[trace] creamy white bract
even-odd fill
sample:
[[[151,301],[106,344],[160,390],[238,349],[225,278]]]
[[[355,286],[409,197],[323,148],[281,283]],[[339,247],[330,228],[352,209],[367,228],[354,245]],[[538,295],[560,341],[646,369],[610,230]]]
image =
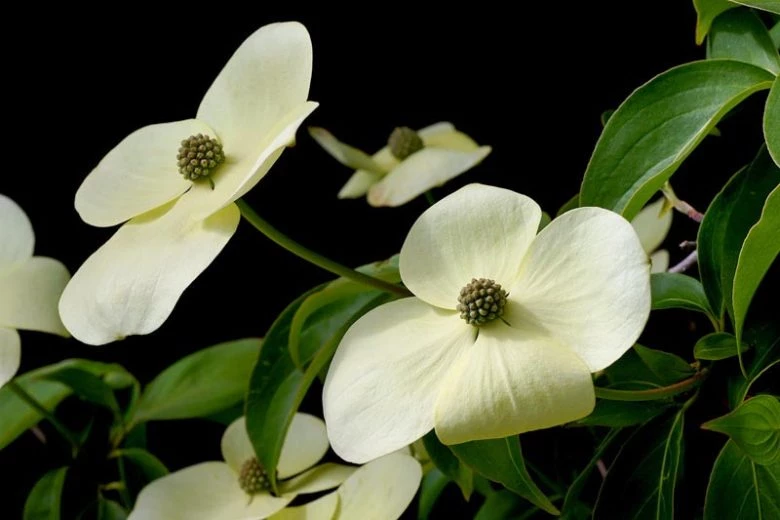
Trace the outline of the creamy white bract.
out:
[[[657,250],[666,237],[671,227],[673,214],[672,208],[667,206],[665,196],[643,208],[631,222],[637,233],[644,249],[650,255],[652,266],[651,273],[665,272],[669,265],[669,253],[666,249]]]
[[[445,198],[423,213],[412,227],[400,252],[400,271],[403,282],[414,296],[379,306],[359,319],[345,335],[331,364],[323,393],[325,418],[332,447],[345,460],[362,463],[408,445],[435,427],[438,437],[447,444],[502,437],[573,421],[591,413],[595,402],[591,373],[609,366],[631,347],[644,327],[650,311],[650,262],[632,226],[619,215],[599,208],[576,208],[555,219],[537,235],[542,210],[532,199],[505,189],[471,184]],[[474,278],[491,279],[509,291],[503,316],[478,327],[465,323],[457,309],[459,292]]]
[[[35,239],[31,223],[22,209],[10,198],[0,194],[0,387],[12,379],[18,370],[21,358],[21,342],[17,329],[38,331],[67,336],[57,311],[57,303],[69,277],[68,271],[59,261],[45,257],[33,256]]]
[[[241,418],[229,426],[222,439],[223,462],[206,462],[174,472],[147,485],[141,492],[128,520],[258,520],[263,518],[324,520],[339,519],[362,520],[375,518],[393,520],[401,515],[415,495],[421,479],[420,465],[411,456],[401,453],[393,453],[361,468],[331,463],[314,466],[328,450],[328,444],[324,422],[307,414],[298,413],[294,417],[284,442],[278,466],[279,497],[265,491],[249,495],[240,487],[239,480],[243,465],[255,457],[246,429],[245,420]],[[317,493],[338,487],[336,491],[304,505],[285,509],[288,504],[300,494]]]
[[[338,198],[357,198],[366,195],[371,206],[398,206],[410,201],[430,189],[441,185],[479,164],[492,151],[490,146],[480,146],[464,133],[458,132],[450,122],[440,122],[416,131],[426,147],[402,160],[395,158],[387,146],[370,156],[359,150],[339,141],[324,128],[309,128],[310,134],[329,154],[345,165],[357,169],[339,192]]]
[[[307,101],[312,68],[312,49],[308,32],[300,23],[279,23],[262,27],[242,43],[206,93],[194,119],[148,126],[135,131],[109,152],[85,180],[76,194],[75,207],[84,221],[94,226],[124,225],[82,265],[64,292],[59,308],[65,326],[79,341],[97,345],[156,330],[169,316],[182,293],[219,253],[236,230],[241,214],[233,202],[251,189],[268,171],[286,147],[294,143],[296,129],[318,104]],[[215,170],[210,180],[188,181],[178,171],[177,154],[181,141],[199,133],[219,141],[227,158]]]

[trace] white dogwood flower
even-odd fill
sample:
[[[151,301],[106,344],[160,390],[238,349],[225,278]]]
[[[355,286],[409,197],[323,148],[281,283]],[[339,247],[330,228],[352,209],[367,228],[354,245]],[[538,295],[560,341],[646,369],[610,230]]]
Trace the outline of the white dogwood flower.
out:
[[[342,339],[329,370],[323,393],[324,413],[332,447],[345,460],[361,463],[408,445],[434,428],[441,441],[447,444],[502,437],[569,422],[588,415],[596,404],[591,374],[610,365],[632,346],[644,327],[650,311],[650,263],[630,223],[617,214],[598,208],[577,208],[558,217],[536,235],[542,212],[532,199],[505,189],[475,184],[464,187],[426,210],[411,228],[400,253],[400,274],[405,285],[415,296],[380,305],[359,319]]]
[[[307,101],[312,69],[312,50],[309,34],[300,23],[279,23],[262,27],[241,44],[204,96],[195,119],[148,126],[133,132],[111,151],[86,178],[76,194],[75,207],[84,221],[95,226],[112,226],[126,222],[99,250],[89,257],[74,276],[59,304],[63,323],[76,338],[85,343],[100,345],[135,334],[147,334],[157,329],[169,316],[182,293],[219,253],[236,230],[241,214],[233,202],[251,189],[269,170],[286,146],[293,145],[297,128],[318,104]],[[198,74],[197,49],[193,49],[189,74]]]
[[[230,425],[223,436],[221,447],[225,462],[206,462],[177,471],[150,483],[141,492],[128,520],[251,520],[263,518],[325,520],[338,519],[361,520],[373,518],[393,520],[402,514],[415,495],[421,479],[420,465],[409,455],[394,453],[361,468],[333,463],[326,463],[313,467],[327,451],[328,445],[324,422],[308,414],[298,413],[294,417],[284,442],[278,465],[279,496],[272,495],[266,473],[257,460],[247,433],[245,419],[241,418]],[[336,491],[302,506],[285,509],[299,494],[317,493],[337,487]]]
[[[33,256],[35,238],[31,222],[23,210],[10,198],[0,194],[0,387],[13,378],[19,368],[21,356],[21,342],[17,329],[38,331],[67,336],[57,311],[57,303],[70,276],[66,268],[59,261],[45,257]]]
[[[667,206],[665,197],[661,197],[641,210],[631,222],[639,237],[645,251],[650,256],[652,265],[651,269],[652,273],[666,272],[669,264],[669,252],[663,249],[657,250],[668,234],[672,223],[673,212],[671,208]]]
[[[332,156],[343,164],[356,170],[338,194],[338,198],[356,198],[366,195],[370,206],[398,206],[410,201],[430,189],[441,185],[479,164],[491,152],[491,147],[478,145],[467,135],[458,131],[450,122],[440,122],[417,131],[404,127],[396,128],[391,135],[387,146],[371,156],[338,140],[325,129],[316,127],[309,129],[311,136]]]

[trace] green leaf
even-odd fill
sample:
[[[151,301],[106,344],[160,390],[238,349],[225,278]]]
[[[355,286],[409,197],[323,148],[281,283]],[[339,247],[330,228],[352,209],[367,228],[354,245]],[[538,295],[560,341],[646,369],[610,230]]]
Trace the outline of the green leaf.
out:
[[[64,487],[68,467],[64,467],[48,472],[37,482],[28,496],[24,508],[23,520],[58,520],[62,517],[60,511],[61,505],[62,491]]]
[[[208,417],[242,402],[248,387],[251,371],[261,347],[262,339],[250,338],[219,344],[194,353],[178,361],[161,372],[144,390],[135,410],[131,421],[133,425],[147,421]]]
[[[112,457],[123,457],[127,459],[141,471],[147,479],[150,482],[169,474],[169,470],[156,456],[144,449],[136,448],[126,448],[117,450],[112,453]]]
[[[780,14],[780,0],[730,0],[734,3],[740,4],[746,6],[770,12],[777,14]]]
[[[755,464],[733,441],[729,440],[721,451],[716,460],[710,477],[705,499],[704,520],[768,520],[780,518],[780,463],[768,466]]]
[[[661,401],[618,401],[602,399],[597,399],[593,413],[575,423],[584,426],[603,426],[617,428],[631,426],[644,423],[667,410],[672,404]]]
[[[112,389],[102,378],[87,371],[76,368],[65,368],[50,374],[45,378],[62,383],[71,388],[75,394],[87,401],[110,410],[116,416],[120,416],[120,408]]]
[[[780,165],[780,77],[775,79],[766,102],[763,118],[763,128],[766,144],[770,154],[777,165]],[[780,22],[776,26],[777,30],[780,35]]]
[[[652,310],[657,310],[673,308],[679,308],[697,311],[707,314],[711,314],[710,307],[702,284],[694,278],[680,273],[652,273],[651,278]]]
[[[450,479],[443,474],[438,468],[433,468],[424,476],[421,484],[419,497],[417,519],[420,520],[427,520],[430,516],[437,501],[444,489],[449,484]]]
[[[701,45],[710,29],[713,21],[718,15],[729,9],[738,7],[727,0],[692,0],[697,14],[696,35],[696,41],[697,45]]]
[[[737,342],[736,337],[731,334],[723,332],[716,332],[704,336],[698,340],[694,347],[694,357],[700,360],[717,361],[733,357],[737,355]],[[740,349],[744,353],[747,349],[747,345],[742,344]]]
[[[621,433],[621,429],[612,429],[604,438],[596,449],[590,461],[577,476],[568,489],[564,501],[561,511],[564,518],[568,518],[573,515],[577,506],[579,496],[594,468],[597,466],[598,462],[603,456],[605,452]]]
[[[592,155],[582,184],[580,206],[597,206],[612,210],[631,220],[672,175],[683,161],[727,112],[753,93],[770,87],[773,77],[769,72],[749,64],[726,60],[710,60],[685,64],[664,72],[636,90],[617,110],[607,123]]]
[[[759,219],[767,196],[780,182],[780,169],[774,163],[763,146],[750,165],[736,173],[713,200],[705,215],[700,227],[697,241],[699,269],[702,282],[710,304],[716,315],[721,316],[725,307],[733,318],[732,299],[732,287],[740,250],[749,230]]]
[[[575,195],[561,206],[558,210],[556,214],[556,218],[557,217],[575,208],[579,207],[579,194],[575,194]]]
[[[736,9],[722,14],[715,19],[709,35],[707,47],[707,58],[712,59],[731,59],[751,64],[762,68],[776,75],[780,70],[780,58],[766,27],[758,16],[749,10],[743,9]]]
[[[652,349],[636,344],[633,348],[645,364],[653,373],[662,386],[667,386],[688,378],[696,372],[685,360],[674,354],[658,350]]]
[[[609,383],[607,387],[622,390],[647,390],[656,388],[663,386],[655,374],[645,363],[634,348],[628,351],[617,361],[605,369],[604,373]]]
[[[474,520],[503,520],[513,518],[518,518],[523,504],[519,496],[507,490],[500,490],[489,495],[474,517]]]
[[[733,309],[734,326],[738,341],[740,340],[745,319],[753,296],[770,267],[780,252],[780,187],[776,187],[767,198],[760,218],[747,234],[738,258],[734,275],[732,301]]]
[[[472,469],[460,461],[453,453],[449,447],[441,443],[433,430],[423,437],[423,442],[430,458],[439,470],[452,481],[458,485],[464,497],[464,499],[468,501],[474,489],[474,473]]]
[[[307,317],[305,330],[301,333],[300,346],[301,366],[309,365],[303,370],[293,362],[289,348],[291,325],[295,315],[309,297],[328,286],[319,286],[298,298],[283,311],[268,331],[258,360],[252,373],[246,407],[247,429],[258,458],[270,476],[272,487],[276,486],[276,469],[282,446],[289,424],[314,380],[330,361],[341,339],[351,324],[366,312],[380,304],[390,300],[393,296],[365,286],[357,298],[351,290],[345,290],[343,299],[336,299]],[[366,293],[372,297],[363,298]]]
[[[769,31],[770,38],[771,38],[775,48],[780,48],[780,22],[777,22]]]
[[[538,233],[539,232],[543,229],[550,223],[552,219],[550,215],[546,212],[542,210],[541,217],[538,227],[537,232]]]
[[[752,326],[745,331],[745,342],[751,347],[753,356],[746,365],[747,379],[739,374],[735,382],[729,385],[728,390],[729,403],[731,408],[735,408],[744,401],[750,388],[754,382],[772,367],[780,363],[780,323],[776,321],[771,321]]]
[[[594,519],[607,518],[616,518],[637,520],[644,519],[670,519],[674,517],[675,499],[675,490],[678,477],[682,471],[683,437],[684,418],[682,410],[669,417],[660,418],[639,429],[624,445],[609,470],[600,491],[593,515]]]
[[[126,520],[128,515],[124,508],[116,502],[111,500],[106,499],[101,496],[98,502],[97,520]]]
[[[17,377],[15,381],[47,410],[52,411],[65,399],[73,393],[72,389],[63,383],[49,379],[52,375],[64,370],[77,369],[102,377],[111,388],[117,389],[127,387],[134,379],[121,365],[102,363],[79,359],[70,359],[29,372]],[[0,388],[0,451],[28,429],[34,426],[44,417],[28,405],[11,391],[8,387]]]
[[[757,464],[768,465],[780,464],[780,401],[775,397],[768,395],[760,395],[746,401],[730,413],[726,415],[703,424],[702,428],[727,434],[736,445]]]
[[[469,466],[476,472],[490,480],[501,483],[504,487],[525,498],[538,507],[551,514],[558,515],[559,511],[536,485],[526,469],[518,437],[509,437],[504,439],[498,439],[469,442],[450,446],[450,448],[461,461]]]

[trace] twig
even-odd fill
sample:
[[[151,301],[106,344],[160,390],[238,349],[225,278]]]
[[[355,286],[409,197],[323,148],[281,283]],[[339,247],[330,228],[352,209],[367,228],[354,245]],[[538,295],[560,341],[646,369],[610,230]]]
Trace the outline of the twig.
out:
[[[690,254],[677,264],[669,268],[667,272],[674,273],[681,273],[685,271],[697,263],[698,258],[698,254],[697,249],[690,253]]]

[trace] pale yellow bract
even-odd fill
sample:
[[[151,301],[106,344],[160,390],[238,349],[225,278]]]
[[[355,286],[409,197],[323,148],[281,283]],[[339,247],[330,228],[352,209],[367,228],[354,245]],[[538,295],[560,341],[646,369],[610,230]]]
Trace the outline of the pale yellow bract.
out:
[[[70,276],[67,270],[59,261],[45,257],[33,256],[35,239],[31,223],[22,209],[7,196],[0,194],[0,387],[12,379],[18,370],[21,358],[21,342],[17,329],[46,332],[63,336],[68,335],[60,320],[57,310],[57,303]]]
[[[266,174],[285,148],[294,143],[297,128],[318,104],[307,101],[312,69],[312,49],[309,34],[301,24],[293,22],[267,25],[254,33],[239,47],[204,96],[195,119],[148,126],[135,131],[108,153],[86,179],[76,193],[75,206],[84,221],[97,227],[124,224],[111,239],[86,260],[64,292],[59,308],[65,326],[80,341],[97,346],[132,335],[151,333],[167,319],[184,290],[212,262],[236,230],[241,215],[234,201],[250,190]],[[181,141],[199,133],[218,139],[227,157],[212,175],[213,189],[206,180],[193,183],[179,175],[176,157]]]
[[[242,464],[255,456],[247,432],[244,418],[240,418],[228,427],[222,439],[223,462],[206,462],[177,471],[151,483],[142,490],[128,520],[256,520],[267,518],[278,520],[306,519],[311,520],[394,520],[402,514],[416,494],[422,475],[419,463],[411,456],[400,452],[391,454],[360,468],[332,463],[314,466],[328,450],[328,444],[324,422],[308,414],[298,413],[294,417],[284,442],[279,462],[280,496],[274,496],[268,491],[248,496],[239,485],[239,474]],[[287,508],[288,504],[300,494],[318,493],[333,488],[339,489],[304,505]]]
[[[674,210],[666,205],[666,198],[662,197],[643,208],[631,222],[639,237],[645,251],[650,256],[652,265],[651,272],[656,273],[665,272],[669,265],[669,254],[667,250],[658,248],[666,237],[671,227]]]
[[[400,252],[400,277],[414,296],[381,305],[360,318],[346,333],[331,364],[323,393],[324,414],[332,447],[343,459],[360,464],[408,445],[434,428],[440,440],[447,444],[502,437],[573,421],[588,415],[596,404],[591,374],[611,365],[634,344],[648,319],[650,308],[650,262],[632,226],[621,216],[600,208],[577,208],[558,217],[537,234],[542,209],[530,198],[505,189],[471,184],[446,197],[423,213],[412,227]],[[474,278],[487,278],[500,284],[509,292],[503,316],[477,328],[465,322],[457,309],[459,291]]]

